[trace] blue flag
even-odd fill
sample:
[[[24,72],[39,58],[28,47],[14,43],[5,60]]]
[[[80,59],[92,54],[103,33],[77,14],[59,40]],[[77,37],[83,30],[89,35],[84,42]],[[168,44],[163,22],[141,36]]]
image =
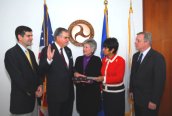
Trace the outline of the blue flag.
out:
[[[105,39],[109,37],[108,21],[108,13],[107,2],[105,1],[104,17],[103,22],[102,36],[101,45],[101,55],[100,53],[102,59],[104,56],[102,49],[103,49],[103,43],[105,40]],[[98,116],[104,116],[103,102],[103,97],[102,99],[101,110],[98,114]]]
[[[51,26],[50,18],[49,17],[47,6],[48,5],[44,4],[44,17],[42,26],[42,30],[40,38],[39,53],[39,60],[40,58],[41,52],[44,47],[48,45],[53,43],[54,41],[53,34]],[[48,112],[47,105],[47,101],[46,97],[47,99],[46,92],[46,77],[45,80],[43,82],[43,95],[41,101],[41,105],[39,113],[39,116],[47,116]]]
[[[104,15],[103,25],[102,34],[101,48],[101,58],[105,57],[104,56],[103,52],[102,51],[103,47],[103,43],[106,38],[109,37],[108,24],[108,13],[107,4],[105,4]]]

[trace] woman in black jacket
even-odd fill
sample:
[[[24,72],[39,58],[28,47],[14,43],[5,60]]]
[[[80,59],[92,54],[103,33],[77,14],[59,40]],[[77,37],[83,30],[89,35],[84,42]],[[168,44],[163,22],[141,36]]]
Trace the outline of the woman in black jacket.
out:
[[[97,43],[93,39],[89,39],[83,42],[83,55],[78,57],[77,58],[75,64],[75,72],[74,74],[75,78],[76,82],[75,80],[76,90],[76,104],[77,110],[80,115],[81,116],[97,116],[98,113],[100,109],[101,103],[101,98],[100,83],[92,80],[93,79],[88,79],[89,77],[93,77],[92,78],[100,76],[101,74],[100,69],[101,71],[101,59],[97,56],[94,55],[95,49],[96,51]]]

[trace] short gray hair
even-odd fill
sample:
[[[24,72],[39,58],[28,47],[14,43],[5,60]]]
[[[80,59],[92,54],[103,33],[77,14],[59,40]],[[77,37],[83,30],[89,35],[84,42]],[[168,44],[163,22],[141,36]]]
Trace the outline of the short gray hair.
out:
[[[97,48],[97,44],[95,40],[93,39],[88,39],[84,41],[83,44],[83,45],[86,44],[90,45],[91,49],[92,47],[93,53],[94,55],[94,51],[95,52]]]
[[[144,36],[144,41],[148,41],[151,46],[152,44],[152,33],[148,32],[139,32],[137,35],[143,34]]]
[[[68,32],[68,30],[62,27],[60,27],[56,29],[54,33],[54,37],[56,40],[57,35],[58,36],[63,32]]]

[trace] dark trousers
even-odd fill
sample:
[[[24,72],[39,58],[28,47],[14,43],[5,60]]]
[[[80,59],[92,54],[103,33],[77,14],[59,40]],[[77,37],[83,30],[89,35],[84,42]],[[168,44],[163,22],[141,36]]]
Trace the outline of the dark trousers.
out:
[[[83,113],[85,112],[80,112],[79,115],[82,116],[97,116],[99,114],[96,112],[87,112]]]
[[[73,108],[73,100],[69,100],[65,102],[48,102],[48,110],[49,116],[72,116]]]
[[[103,104],[105,116],[124,116],[125,112],[125,92],[123,91],[124,92],[114,93],[103,92]]]
[[[142,107],[138,105],[134,104],[135,112],[135,116],[158,116],[158,110],[151,110],[147,108]],[[157,109],[158,109],[158,108],[157,107]]]

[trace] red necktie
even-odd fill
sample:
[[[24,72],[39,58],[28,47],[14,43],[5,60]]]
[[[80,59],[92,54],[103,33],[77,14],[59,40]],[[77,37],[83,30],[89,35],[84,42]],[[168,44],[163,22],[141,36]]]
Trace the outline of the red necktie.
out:
[[[67,64],[65,60],[65,58],[63,54],[63,48],[60,48],[60,52],[62,52],[60,54],[65,63],[66,67],[67,65]]]

